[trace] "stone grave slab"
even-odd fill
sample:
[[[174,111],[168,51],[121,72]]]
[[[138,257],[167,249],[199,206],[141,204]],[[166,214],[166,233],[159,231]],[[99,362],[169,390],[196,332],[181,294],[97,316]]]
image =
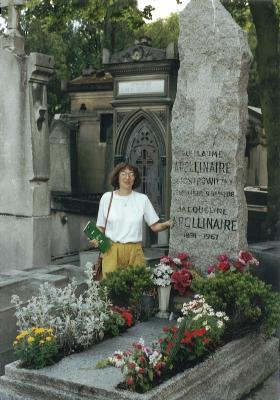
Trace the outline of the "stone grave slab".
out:
[[[5,367],[5,375],[0,378],[0,400],[73,400],[94,399],[103,400],[107,399],[158,400],[181,400],[185,399],[200,400],[237,400],[249,392],[278,369],[278,340],[274,338],[267,340],[257,335],[250,335],[232,342],[219,349],[202,363],[184,372],[179,374],[145,394],[139,394],[116,389],[116,385],[123,379],[120,371],[112,367],[100,370],[95,368],[97,361],[112,354],[116,350],[126,350],[142,336],[147,344],[157,337],[166,321],[154,319],[137,325],[121,336],[107,340],[94,346],[87,351],[64,358],[56,365],[39,370],[28,370],[18,368],[18,361]]]

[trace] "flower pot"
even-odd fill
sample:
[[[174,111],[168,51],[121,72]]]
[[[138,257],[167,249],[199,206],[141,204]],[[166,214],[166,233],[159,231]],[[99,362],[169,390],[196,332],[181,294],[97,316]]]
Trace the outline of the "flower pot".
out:
[[[169,285],[164,287],[160,286],[157,289],[158,293],[159,305],[159,311],[156,315],[156,317],[161,318],[169,318],[169,311],[168,313],[170,295],[171,287],[171,285]]]
[[[144,294],[142,294],[140,301],[141,309],[144,313],[149,314],[154,310],[155,306],[155,299],[154,295]]]

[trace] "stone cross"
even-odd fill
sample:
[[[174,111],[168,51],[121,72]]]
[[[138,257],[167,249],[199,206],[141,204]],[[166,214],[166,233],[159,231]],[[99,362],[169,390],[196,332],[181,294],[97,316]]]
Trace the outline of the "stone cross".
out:
[[[0,8],[8,7],[8,29],[10,34],[13,33],[18,33],[19,35],[18,28],[19,16],[19,12],[16,6],[22,6],[26,4],[27,0],[0,0]]]

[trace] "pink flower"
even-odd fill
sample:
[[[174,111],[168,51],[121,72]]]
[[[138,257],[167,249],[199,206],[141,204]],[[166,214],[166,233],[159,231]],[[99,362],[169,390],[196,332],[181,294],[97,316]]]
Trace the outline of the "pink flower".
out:
[[[166,264],[170,264],[172,262],[172,258],[169,256],[164,256],[160,258],[160,262]]]
[[[259,263],[253,256],[250,252],[246,251],[240,251],[238,255],[238,260],[245,263],[246,264],[252,264],[259,265]]]

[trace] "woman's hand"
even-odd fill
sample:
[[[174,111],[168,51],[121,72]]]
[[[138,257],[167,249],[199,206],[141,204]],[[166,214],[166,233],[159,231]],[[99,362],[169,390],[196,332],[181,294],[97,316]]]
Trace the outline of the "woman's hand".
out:
[[[163,223],[165,225],[166,229],[171,228],[173,225],[173,223],[172,219],[170,219],[166,221]]]
[[[99,241],[95,239],[89,241],[92,246],[92,247],[97,248],[99,247]]]
[[[168,229],[173,226],[173,221],[171,219],[161,223],[159,222],[158,222],[150,226],[150,227],[153,232],[160,232],[165,230]]]

